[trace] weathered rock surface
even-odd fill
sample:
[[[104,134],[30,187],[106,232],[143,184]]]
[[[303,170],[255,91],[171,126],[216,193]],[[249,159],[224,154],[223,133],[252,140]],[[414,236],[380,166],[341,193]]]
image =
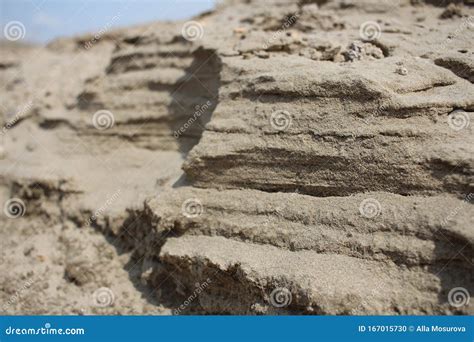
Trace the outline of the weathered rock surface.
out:
[[[13,198],[21,200],[25,214],[17,218],[5,209],[0,222],[1,260],[0,296],[5,313],[123,313],[156,314],[182,313],[245,314],[473,314],[474,271],[474,140],[471,122],[474,118],[473,47],[474,10],[466,5],[439,7],[402,1],[395,5],[388,1],[229,1],[192,20],[199,39],[191,39],[182,33],[188,22],[160,23],[108,32],[98,39],[88,36],[58,40],[44,48],[2,44],[0,71],[4,123],[0,163],[2,204]],[[467,294],[462,305],[453,304],[452,289],[463,288]]]

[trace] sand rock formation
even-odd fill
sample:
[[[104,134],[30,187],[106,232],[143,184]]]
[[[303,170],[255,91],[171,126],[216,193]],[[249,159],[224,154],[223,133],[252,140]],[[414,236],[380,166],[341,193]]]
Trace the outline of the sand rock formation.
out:
[[[436,6],[430,3],[403,1],[236,1],[227,1],[191,21],[159,23],[56,41],[44,48],[3,44],[0,65],[3,117],[0,188],[5,210],[0,222],[1,269],[0,296],[5,313],[276,314],[474,314],[474,271],[474,134],[473,37],[474,9],[467,4]]]

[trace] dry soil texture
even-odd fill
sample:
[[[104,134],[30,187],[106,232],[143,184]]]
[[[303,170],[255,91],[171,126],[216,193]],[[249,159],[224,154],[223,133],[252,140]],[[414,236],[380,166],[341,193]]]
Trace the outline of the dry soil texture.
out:
[[[186,22],[158,23],[58,40],[43,48],[2,42],[0,58],[1,111],[3,118],[0,153],[0,293],[1,313],[14,314],[474,314],[474,271],[474,85],[474,10],[469,1],[438,5],[433,1],[278,0],[222,2],[215,10]]]

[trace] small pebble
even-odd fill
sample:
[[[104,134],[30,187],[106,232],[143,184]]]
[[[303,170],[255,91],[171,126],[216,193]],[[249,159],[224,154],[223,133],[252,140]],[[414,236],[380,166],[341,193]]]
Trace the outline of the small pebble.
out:
[[[397,68],[396,72],[401,75],[406,76],[408,74],[408,70],[404,67],[399,67],[401,68]]]
[[[36,144],[35,144],[31,142],[29,142],[28,144],[27,142],[26,149],[31,152],[32,150],[33,152],[36,148]]]

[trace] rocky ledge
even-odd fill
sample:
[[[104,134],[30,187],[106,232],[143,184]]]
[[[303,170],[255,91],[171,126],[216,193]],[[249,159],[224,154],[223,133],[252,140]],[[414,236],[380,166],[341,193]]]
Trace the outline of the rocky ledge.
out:
[[[3,118],[0,188],[4,205],[0,231],[0,295],[5,313],[198,314],[474,314],[474,271],[474,135],[473,37],[474,11],[469,1],[438,6],[429,1],[332,1],[226,1],[210,12],[184,22],[160,23],[58,40],[44,47],[3,44],[0,65]]]

